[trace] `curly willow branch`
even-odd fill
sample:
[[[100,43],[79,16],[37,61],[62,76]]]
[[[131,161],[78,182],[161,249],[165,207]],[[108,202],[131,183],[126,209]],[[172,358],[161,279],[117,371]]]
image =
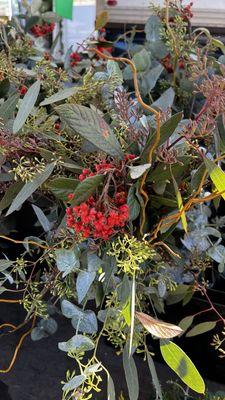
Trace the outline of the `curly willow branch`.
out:
[[[100,58],[108,60],[117,62],[121,62],[129,65],[132,71],[134,84],[135,94],[137,100],[140,105],[145,109],[150,112],[154,114],[156,119],[156,134],[152,145],[149,150],[147,158],[147,163],[152,164],[152,157],[154,152],[157,147],[160,140],[161,113],[150,106],[144,102],[140,94],[138,82],[137,70],[135,65],[132,60],[122,57],[115,57],[109,56],[101,52],[95,48],[89,48],[88,51],[93,52],[99,56]],[[144,189],[144,187],[148,171],[143,174],[141,181],[139,191],[142,196],[144,200],[142,207],[142,215],[140,228],[140,232],[143,237],[143,230],[145,223],[145,212],[148,201],[149,200],[148,195]]]

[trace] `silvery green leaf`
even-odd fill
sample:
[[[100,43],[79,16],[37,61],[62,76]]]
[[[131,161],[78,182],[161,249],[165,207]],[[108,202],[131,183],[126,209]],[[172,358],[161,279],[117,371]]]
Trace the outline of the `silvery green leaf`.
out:
[[[79,254],[80,256],[78,247],[74,247],[73,249],[59,249],[55,251],[56,257],[56,265],[60,272],[63,272],[63,277],[74,271],[77,271],[80,267]]]
[[[207,254],[215,261],[219,263],[224,263],[225,261],[225,247],[222,245],[217,245],[208,249]]]
[[[78,87],[70,87],[61,90],[53,95],[47,98],[39,104],[41,105],[39,106],[44,106],[58,102],[66,99],[74,95],[75,93],[78,89]]]
[[[151,164],[149,163],[145,164],[136,166],[129,166],[130,171],[130,175],[132,179],[137,179],[145,173],[151,166]]]
[[[151,15],[148,19],[145,25],[145,28],[146,40],[150,42],[155,42],[161,39],[161,29],[162,25],[161,20],[158,16],[154,15]]]
[[[0,259],[0,272],[4,271],[12,265],[13,265],[14,262],[10,260],[4,259]]]
[[[37,189],[49,178],[53,171],[55,166],[55,163],[50,163],[52,164],[47,164],[43,172],[36,174],[32,181],[27,182],[22,188],[16,196],[7,212],[6,216],[10,215],[12,213],[20,207]]]
[[[164,298],[167,292],[167,290],[166,285],[164,281],[160,280],[158,283],[158,292],[160,297],[163,298]]]
[[[89,272],[97,272],[101,266],[102,266],[103,262],[95,253],[88,252],[87,257],[87,267]]]
[[[84,369],[86,370],[84,371],[85,375],[92,374],[97,372],[101,370],[101,363],[96,363],[92,365]]]
[[[56,321],[52,318],[46,318],[48,319],[43,319],[38,323],[37,327],[34,328],[31,333],[31,337],[33,341],[36,341],[53,334],[57,331],[58,325]]]
[[[63,315],[67,318],[72,318],[74,314],[75,316],[77,313],[77,309],[79,308],[67,300],[63,299],[61,303],[61,310]]]
[[[174,101],[175,95],[175,93],[173,89],[171,88],[169,88],[161,95],[159,99],[157,99],[153,104],[152,102],[151,107],[162,110],[162,111],[166,111],[170,108],[172,107]]]
[[[83,335],[78,334],[78,335],[73,336],[71,339],[66,342],[62,342],[58,343],[58,348],[62,351],[66,352],[73,351],[77,351],[79,348],[79,351],[89,351],[94,349],[95,345],[93,341],[88,337]]]
[[[35,104],[39,94],[41,86],[41,84],[40,80],[38,80],[29,88],[22,101],[21,102],[16,118],[13,125],[13,133],[17,133],[22,127],[33,108]]]
[[[96,333],[98,329],[97,319],[95,314],[93,311],[89,310],[84,310],[86,311],[78,310],[80,311],[76,313],[78,314],[73,315],[72,320],[71,322],[73,327],[79,332],[90,334]]]
[[[45,215],[43,211],[40,208],[33,204],[32,206],[37,217],[39,222],[44,230],[45,232],[49,232],[51,229],[51,225],[48,219]]]
[[[80,375],[76,376],[71,379],[65,384],[64,385],[62,389],[64,391],[71,391],[77,388],[85,381],[86,377],[85,375]]]
[[[108,379],[107,384],[108,382],[107,389],[107,400],[115,400],[116,396],[115,398],[115,388],[114,383],[110,375],[108,375]]]
[[[76,287],[78,298],[78,303],[81,303],[87,294],[89,289],[95,278],[96,274],[96,272],[82,271],[80,271],[77,277],[76,283]]]
[[[138,400],[139,394],[139,384],[137,370],[134,360],[132,355],[129,356],[129,348],[128,344],[126,344],[123,351],[123,364],[125,375],[127,385],[128,389],[129,395],[130,400]]]
[[[156,395],[156,400],[163,400],[163,396],[160,383],[158,377],[155,366],[154,362],[149,352],[147,352],[147,359],[150,372],[151,372],[152,382],[155,389]]]

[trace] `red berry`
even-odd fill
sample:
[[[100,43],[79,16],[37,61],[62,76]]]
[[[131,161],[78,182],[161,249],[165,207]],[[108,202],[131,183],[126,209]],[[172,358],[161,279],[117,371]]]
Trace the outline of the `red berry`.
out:
[[[21,89],[20,87],[20,93],[21,95],[25,95],[27,91],[27,87],[25,85],[22,85]]]

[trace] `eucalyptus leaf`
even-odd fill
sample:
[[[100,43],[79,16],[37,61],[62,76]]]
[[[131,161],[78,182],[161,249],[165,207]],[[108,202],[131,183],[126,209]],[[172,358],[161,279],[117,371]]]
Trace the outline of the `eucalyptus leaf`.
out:
[[[129,356],[129,344],[127,343],[124,348],[123,353],[123,366],[125,374],[126,381],[128,389],[129,395],[130,400],[138,400],[139,394],[139,384],[137,370],[134,360],[132,355]]]
[[[208,322],[203,322],[196,325],[186,334],[186,337],[191,337],[199,335],[207,332],[215,328],[217,322],[215,321],[206,321]]]
[[[49,178],[53,171],[55,166],[55,163],[50,163],[52,164],[47,164],[43,172],[36,174],[32,181],[27,182],[16,196],[13,201],[6,215],[8,216],[9,215],[19,208],[38,188]]]
[[[95,278],[96,274],[96,272],[82,271],[80,271],[77,277],[76,283],[76,287],[78,298],[78,303],[80,304],[83,300],[87,294]]]
[[[71,339],[66,342],[62,342],[58,343],[58,346],[60,350],[65,352],[74,351],[78,351],[76,350],[83,351],[89,351],[94,349],[95,345],[93,341],[88,337],[83,335],[78,334],[78,335],[73,336]]]
[[[74,271],[77,271],[80,267],[80,262],[79,257],[80,255],[78,247],[74,247],[73,249],[59,249],[55,250],[56,260],[56,264],[59,271],[63,273],[63,277],[67,276],[69,274]]]
[[[78,89],[78,87],[70,87],[61,90],[53,95],[47,98],[40,103],[40,106],[45,106],[61,101],[66,99],[74,95],[75,93]]]
[[[38,80],[29,88],[23,99],[21,103],[15,120],[13,126],[13,133],[17,133],[22,127],[26,121],[27,118],[31,112],[37,100],[40,91],[41,85],[41,84],[40,80]]]

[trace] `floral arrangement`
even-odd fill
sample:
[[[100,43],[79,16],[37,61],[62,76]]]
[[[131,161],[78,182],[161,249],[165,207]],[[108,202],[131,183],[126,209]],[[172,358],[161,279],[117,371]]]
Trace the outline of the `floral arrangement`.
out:
[[[34,15],[28,5],[25,26],[17,20],[1,26],[0,47],[0,194],[0,235],[2,250],[0,262],[1,303],[19,303],[26,311],[27,332],[22,336],[11,362],[1,373],[9,372],[16,361],[16,354],[29,333],[35,342],[57,331],[57,311],[71,320],[75,335],[58,344],[59,348],[74,359],[75,369],[67,372],[62,395],[64,400],[87,400],[102,389],[102,379],[107,381],[108,399],[114,400],[117,395],[111,375],[98,357],[101,336],[106,337],[122,356],[130,400],[137,400],[139,395],[138,377],[134,357],[136,352],[148,363],[157,399],[164,399],[154,365],[154,356],[149,349],[149,340],[159,340],[162,357],[188,387],[200,394],[205,393],[205,384],[194,364],[172,338],[183,335],[189,337],[207,332],[219,325],[221,334],[212,335],[212,343],[220,357],[224,356],[224,318],[211,300],[208,290],[224,272],[225,254],[223,227],[225,220],[217,212],[225,196],[224,150],[224,87],[224,45],[212,37],[207,29],[190,30],[191,4],[185,7],[181,1],[167,2],[162,9],[153,7],[152,13],[145,26],[145,44],[135,45],[136,28],[120,36],[126,44],[126,53],[115,58],[111,54],[114,44],[102,37],[108,14],[103,13],[96,20],[96,29],[99,33],[99,41],[91,37],[75,51],[70,48],[63,61],[54,56],[55,43],[47,53],[43,36],[51,32],[58,20],[54,13],[42,12],[40,3]],[[186,316],[175,325],[167,320],[165,305],[190,302],[196,292],[204,297],[209,306],[202,311]],[[25,207],[36,220],[32,232],[24,232],[17,224],[18,217]],[[7,321],[0,328],[12,332],[20,328]],[[10,245],[22,245],[15,259],[10,252]],[[198,323],[198,316],[205,314],[205,322]],[[215,56],[217,50],[223,53],[219,58]]]

